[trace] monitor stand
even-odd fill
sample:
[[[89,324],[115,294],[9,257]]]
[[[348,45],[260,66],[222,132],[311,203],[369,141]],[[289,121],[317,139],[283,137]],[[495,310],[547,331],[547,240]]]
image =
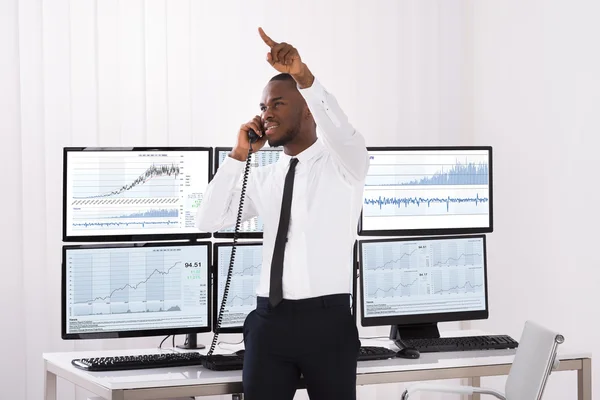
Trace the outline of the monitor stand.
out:
[[[193,333],[195,334],[187,334],[185,344],[176,346],[177,348],[186,349],[204,349],[206,346],[202,344],[198,344],[197,341],[197,334]]]
[[[439,330],[436,323],[428,323],[424,324],[396,325],[391,326],[389,338],[394,341],[399,348],[404,348],[408,347],[402,342],[402,339],[436,338],[440,338]]]

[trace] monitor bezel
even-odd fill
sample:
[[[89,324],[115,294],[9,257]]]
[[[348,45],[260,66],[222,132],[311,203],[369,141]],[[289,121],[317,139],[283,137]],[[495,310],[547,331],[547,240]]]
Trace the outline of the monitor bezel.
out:
[[[450,322],[487,319],[489,315],[488,271],[487,270],[487,257],[486,234],[478,234],[476,235],[423,236],[419,237],[405,237],[359,240],[359,273],[361,325],[365,327],[376,326],[384,326],[424,324],[429,324],[443,322]],[[485,301],[485,309],[474,311],[452,312],[421,314],[398,316],[372,317],[365,317],[364,302],[365,301],[364,282],[363,247],[364,243],[383,243],[390,242],[423,241],[443,240],[466,239],[479,239],[480,237],[483,242],[484,293]]]
[[[219,151],[225,151],[230,152],[234,148],[230,147],[214,147],[213,176],[216,175],[219,165]],[[245,239],[263,239],[264,233],[262,232],[238,232],[238,238]],[[232,239],[234,236],[234,232],[223,232],[217,231],[212,233],[214,238],[219,238]],[[283,151],[283,149],[279,147],[264,147],[259,151]]]
[[[212,328],[212,310],[211,305],[212,293],[211,276],[212,254],[212,241],[187,241],[185,242],[171,242],[129,243],[99,244],[63,245],[62,250],[61,283],[61,336],[63,340],[80,340],[99,339],[130,338],[171,335],[191,334],[211,332]],[[204,246],[207,250],[207,320],[207,325],[202,327],[182,328],[155,329],[131,331],[118,331],[87,333],[67,333],[67,304],[66,259],[68,250],[76,250],[119,248],[162,247],[180,247],[183,246]]]
[[[138,242],[158,240],[192,240],[209,238],[213,235],[209,232],[183,233],[132,234],[90,235],[67,235],[67,196],[68,154],[76,152],[134,152],[138,151],[142,152],[147,151],[200,151],[208,153],[208,183],[210,183],[213,177],[212,169],[213,157],[212,147],[193,147],[191,146],[183,147],[158,146],[160,147],[65,147],[63,148],[62,203],[62,238],[63,242],[73,243],[80,242],[84,243],[89,242]]]
[[[368,152],[387,151],[488,151],[488,171],[489,181],[488,185],[489,197],[489,206],[488,227],[463,227],[441,228],[425,228],[403,229],[363,229],[363,211],[362,206],[358,224],[357,234],[364,237],[373,236],[429,236],[455,234],[469,234],[492,233],[494,228],[493,209],[493,146],[415,146],[411,147],[407,146],[397,147],[375,146],[366,148]],[[364,193],[362,202],[364,203]]]
[[[213,282],[213,295],[212,300],[213,322],[212,328],[214,333],[216,331],[216,327],[219,319],[220,303],[218,290],[219,280],[219,273],[218,269],[219,261],[219,247],[234,247],[233,243],[229,242],[215,242],[213,245],[213,266],[212,270]],[[229,327],[222,327],[219,329],[219,333],[243,333],[243,323],[241,326]],[[252,246],[263,246],[263,241],[248,241],[246,242],[240,242],[235,244],[235,247]],[[229,260],[227,260],[228,264]]]
[[[355,241],[353,245],[353,254],[352,261],[353,259],[352,280],[352,285],[351,306],[351,310],[355,324],[357,323],[357,309],[358,311],[357,302],[360,301],[358,294],[358,288],[359,270],[358,241]]]

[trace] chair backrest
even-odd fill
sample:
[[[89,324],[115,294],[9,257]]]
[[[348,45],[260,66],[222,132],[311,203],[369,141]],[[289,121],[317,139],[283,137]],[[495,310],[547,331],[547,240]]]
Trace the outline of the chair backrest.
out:
[[[505,389],[506,400],[537,400],[541,399],[547,380],[555,363],[557,350],[557,346],[564,342],[564,337],[556,332],[550,330],[532,321],[527,321],[523,330],[512,366],[506,382]]]

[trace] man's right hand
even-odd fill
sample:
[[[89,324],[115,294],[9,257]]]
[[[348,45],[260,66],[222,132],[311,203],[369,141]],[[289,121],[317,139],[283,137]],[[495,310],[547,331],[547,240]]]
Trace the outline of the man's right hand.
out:
[[[250,147],[250,143],[248,133],[251,128],[260,138],[252,144],[252,149],[253,153],[257,152],[267,143],[267,138],[263,131],[263,124],[260,116],[256,116],[251,120],[244,124],[242,124],[238,133],[237,142],[230,155],[231,157],[240,161],[246,161]]]

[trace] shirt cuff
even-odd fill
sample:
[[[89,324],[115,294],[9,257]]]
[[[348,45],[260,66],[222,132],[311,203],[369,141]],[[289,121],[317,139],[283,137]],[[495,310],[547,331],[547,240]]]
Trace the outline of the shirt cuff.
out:
[[[217,172],[222,170],[223,173],[232,174],[238,174],[242,172],[245,166],[245,161],[241,161],[233,158],[227,155],[223,161],[219,166]]]

